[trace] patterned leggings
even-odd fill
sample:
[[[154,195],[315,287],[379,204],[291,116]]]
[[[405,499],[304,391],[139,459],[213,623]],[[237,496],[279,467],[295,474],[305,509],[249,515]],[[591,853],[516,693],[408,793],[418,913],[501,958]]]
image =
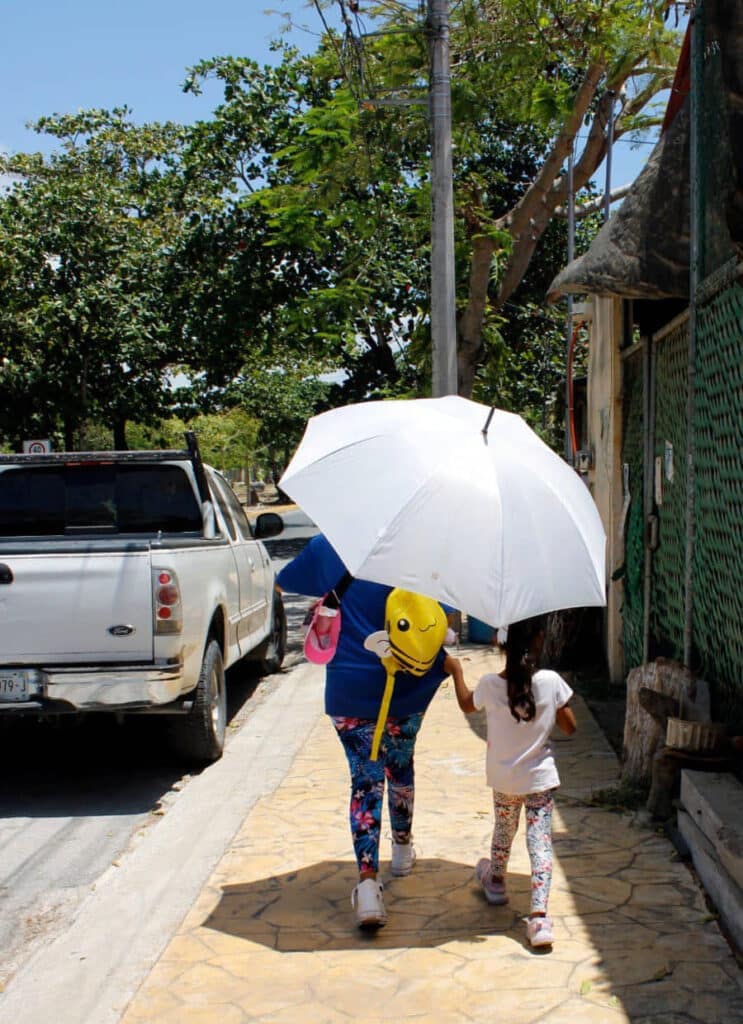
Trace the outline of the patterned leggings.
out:
[[[554,803],[552,790],[520,796],[515,796],[493,791],[495,820],[491,850],[491,872],[500,878],[505,874],[514,837],[517,831],[522,803],[526,809],[526,839],[531,868],[531,913],[546,913],[551,883],[553,866],[551,826]]]
[[[351,777],[350,824],[354,848],[360,873],[378,872],[380,832],[385,778],[388,784],[388,806],[393,840],[404,843],[410,841],[414,803],[414,746],[424,715],[420,713],[401,718],[387,718],[377,761],[369,760],[376,721],[341,717],[331,717],[347,756]]]

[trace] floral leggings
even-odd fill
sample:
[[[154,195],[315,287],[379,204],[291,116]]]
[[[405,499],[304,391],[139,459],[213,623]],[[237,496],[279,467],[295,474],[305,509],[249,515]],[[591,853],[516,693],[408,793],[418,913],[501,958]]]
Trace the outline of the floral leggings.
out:
[[[501,877],[505,874],[514,837],[517,831],[522,803],[526,810],[526,839],[531,868],[531,913],[546,913],[552,877],[553,866],[551,825],[554,805],[552,790],[519,796],[515,796],[493,791],[494,812],[495,820],[491,849],[491,870],[493,875]]]
[[[381,821],[385,778],[388,784],[388,806],[392,834],[394,841],[404,843],[410,841],[414,803],[414,746],[424,715],[420,713],[401,718],[387,718],[377,761],[369,760],[376,721],[342,717],[331,717],[347,756],[351,777],[350,824],[355,853],[361,874],[378,871]]]

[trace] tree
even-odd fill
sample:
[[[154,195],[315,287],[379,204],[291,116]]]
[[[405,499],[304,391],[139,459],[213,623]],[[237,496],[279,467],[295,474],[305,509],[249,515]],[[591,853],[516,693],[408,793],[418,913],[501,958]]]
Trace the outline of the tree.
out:
[[[494,218],[486,200],[478,203],[472,253],[469,294],[459,322],[459,361],[461,385],[467,390],[482,352],[481,333],[483,299],[490,290],[492,307],[499,309],[515,292],[556,209],[567,201],[567,181],[562,168],[581,128],[586,125],[586,136],[573,167],[576,192],[586,186],[606,155],[609,122],[613,120],[615,139],[660,122],[648,106],[655,95],[671,85],[679,41],[664,26],[667,4],[658,0],[618,3],[613,0],[554,0],[550,2],[478,0],[470,5],[472,14],[481,15],[483,51],[498,58],[498,71],[503,73],[504,97],[517,111],[528,112],[540,122],[551,139],[540,168],[514,205]],[[498,248],[497,233],[507,231],[509,238],[506,255],[494,286],[490,289],[490,267]],[[472,52],[466,41],[456,43],[455,60]],[[492,225],[492,232],[480,232],[477,228]]]
[[[230,206],[216,150],[209,168],[194,158],[201,129],[170,124],[135,126],[127,108],[42,118],[35,128],[60,140],[60,149],[47,158],[35,153],[2,158],[0,169],[15,175],[15,183],[0,200],[0,335],[4,356],[0,378],[0,431],[17,443],[25,436],[61,435],[66,448],[86,447],[85,425],[90,422],[108,423],[120,448],[126,444],[126,421],[155,422],[177,406],[180,396],[171,383],[175,366],[203,377],[212,388],[222,386],[238,371],[265,312],[282,300],[275,273],[276,256],[265,244],[263,214]]]
[[[572,145],[579,142],[574,174],[576,190],[585,187],[606,154],[608,122],[613,115],[615,139],[659,123],[650,101],[670,84],[678,50],[678,37],[665,28],[666,0],[465,0],[452,7],[452,97],[454,124],[458,259],[458,353],[460,393],[471,394],[477,369],[487,354],[484,343],[489,319],[499,316],[516,291],[556,210],[567,200],[564,164]],[[425,125],[416,107],[392,108],[380,104],[413,102],[427,76],[426,51],[417,12],[409,5],[388,0],[366,6],[366,12],[378,19],[380,34],[362,43],[347,17],[345,37],[330,36],[319,60],[334,53],[343,84],[323,104],[298,113],[294,138],[282,154],[295,191],[288,197],[284,186],[284,226],[289,224],[304,189],[320,207],[327,198],[337,211],[342,181],[353,177],[357,193],[376,194],[379,182],[393,182],[426,191]],[[269,204],[283,196],[272,187]]]
[[[133,449],[184,449],[184,433],[189,430],[196,432],[202,457],[208,464],[225,471],[239,470],[251,465],[255,458],[260,423],[243,409],[235,408],[211,414],[200,414],[187,421],[176,417],[167,418],[154,425],[131,423],[127,429],[127,440]]]
[[[34,153],[2,159],[0,169],[20,177],[0,199],[0,433],[13,440],[62,430],[67,447],[84,444],[85,423],[108,423],[118,448],[126,443],[126,422],[156,423],[173,411],[186,419],[246,401],[253,416],[262,373],[276,437],[295,436],[299,414],[333,403],[375,396],[425,394],[430,380],[428,124],[422,110],[427,81],[426,37],[411,6],[390,0],[373,6],[384,34],[363,42],[351,32],[328,36],[310,57],[283,47],[276,68],[240,58],[214,58],[191,69],[184,88],[197,93],[209,77],[221,83],[223,95],[212,116],[193,125],[134,125],[127,109],[43,118],[36,127],[60,140],[60,151],[46,159]],[[580,128],[585,137],[575,182],[584,184],[603,156],[609,93],[615,92],[620,111],[615,128],[618,137],[653,123],[647,107],[673,63],[673,37],[663,26],[661,2],[590,0],[464,0],[453,7],[453,85],[460,392],[490,398],[497,376],[499,401],[544,401],[544,389],[559,371],[556,359],[545,357],[544,367],[527,356],[551,315],[540,309],[542,290],[562,260],[565,224],[553,217],[565,201],[564,156]],[[174,388],[177,370],[191,382],[190,388]],[[533,380],[526,388],[517,379],[520,365]],[[317,383],[323,373],[335,375],[327,388]]]
[[[269,469],[276,482],[288,463],[291,454],[298,444],[310,417],[328,408],[328,396],[332,386],[313,376],[307,376],[300,365],[267,371],[246,366],[224,391],[220,400],[229,405],[233,403],[258,421],[260,425],[256,441],[256,459]]]
[[[332,151],[338,159],[351,152],[359,107],[347,90],[339,89],[335,54],[322,48],[316,56],[302,57],[284,48],[279,66],[265,69],[244,58],[220,58],[200,63],[190,74],[186,87],[197,93],[208,78],[223,85],[224,99],[208,122],[203,122],[187,159],[209,170],[218,151],[224,188],[231,191],[233,216],[257,215],[266,219],[266,249],[273,261],[271,284],[273,300],[253,332],[264,356],[284,365],[299,355],[314,358],[316,370],[342,371],[347,381],[363,390],[374,381],[388,384],[399,375],[391,350],[396,331],[390,326],[421,321],[418,282],[426,272],[425,242],[419,231],[418,193],[406,183],[384,176],[370,189],[368,165],[355,184],[353,167],[327,168],[325,162]],[[312,179],[318,161],[329,170],[322,183]]]
[[[180,130],[173,125],[135,127],[127,120],[127,110],[94,111],[39,120],[35,128],[61,140],[61,149],[47,159],[36,153],[3,158],[1,169],[18,177],[0,203],[0,334],[5,358],[0,383],[0,430],[13,438],[62,430],[66,448],[84,445],[83,426],[89,419],[109,422],[119,446],[123,444],[126,419],[156,417],[163,408],[163,376],[177,350],[177,332],[162,304],[163,285],[179,220],[162,200],[169,174],[168,162],[180,141]]]
[[[155,415],[162,407],[162,375],[173,353],[173,333],[162,306],[162,280],[173,229],[158,203],[158,191],[168,171],[160,166],[178,143],[178,128],[169,125],[132,128],[126,110],[41,119],[36,128],[61,139],[61,149],[47,160],[38,154],[2,158],[2,169],[18,178],[0,202],[0,330],[5,358],[0,384],[0,429],[13,438],[37,432],[54,433],[60,424],[67,447],[84,444],[82,429],[87,420],[98,419],[110,423],[121,442],[125,419]]]

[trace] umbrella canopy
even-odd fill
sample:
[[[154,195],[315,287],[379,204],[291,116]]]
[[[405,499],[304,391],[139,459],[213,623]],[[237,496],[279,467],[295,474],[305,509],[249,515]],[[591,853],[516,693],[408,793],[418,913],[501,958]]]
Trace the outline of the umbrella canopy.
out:
[[[279,485],[318,524],[353,576],[430,596],[498,627],[554,609],[605,604],[604,532],[595,504],[579,476],[540,440],[520,417],[455,396],[433,399],[377,401],[335,409],[313,418]]]

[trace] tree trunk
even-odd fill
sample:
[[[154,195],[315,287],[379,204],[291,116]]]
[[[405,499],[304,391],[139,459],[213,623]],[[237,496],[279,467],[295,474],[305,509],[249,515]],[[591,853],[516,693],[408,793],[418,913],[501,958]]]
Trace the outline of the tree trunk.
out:
[[[128,446],[126,436],[126,417],[116,417],[113,423],[113,436],[114,450],[119,451],[124,451],[128,450]]]
[[[78,425],[79,429],[78,436],[77,450],[86,450],[86,439],[87,416],[88,396],[88,370],[89,362],[88,353],[84,351],[82,359],[82,364],[80,384],[80,412],[78,420]],[[75,331],[79,341],[82,341],[81,332]]]
[[[491,263],[494,250],[494,243],[489,237],[481,235],[474,238],[471,261],[468,297],[467,305],[459,320],[458,327],[458,393],[465,397],[471,397],[475,373],[481,360],[483,348],[482,330],[487,302]]]
[[[556,208],[565,197],[567,186],[560,173],[575,136],[592,101],[603,72],[602,65],[594,64],[589,69],[576,95],[575,103],[537,177],[513,209],[498,220],[496,228],[510,232],[513,243],[493,304],[497,310],[508,300],[521,282],[539,241]],[[495,245],[487,235],[474,235],[467,304],[458,324],[459,394],[470,398],[476,370],[483,355],[482,330],[487,306],[491,263]],[[576,189],[583,186],[598,164],[604,138],[603,127],[599,118],[594,118],[589,138],[590,156],[581,158],[575,180]]]

